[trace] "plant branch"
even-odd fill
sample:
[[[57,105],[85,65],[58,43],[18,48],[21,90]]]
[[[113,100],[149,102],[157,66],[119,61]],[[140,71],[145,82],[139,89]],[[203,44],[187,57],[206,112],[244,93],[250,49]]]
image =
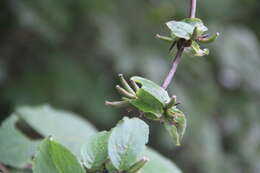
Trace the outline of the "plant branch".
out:
[[[180,63],[182,55],[184,49],[183,45],[177,52],[171,68],[164,81],[162,85],[162,88],[167,89],[167,88],[171,82],[177,69],[179,63]]]
[[[179,47],[177,46],[178,51],[177,52],[174,60],[170,70],[167,75],[163,82],[162,87],[162,88],[167,89],[173,78],[177,69],[179,63],[180,63],[183,51],[184,51],[185,43],[186,42],[182,42],[180,46]],[[194,18],[196,15],[196,6],[197,0],[190,0],[190,7],[189,16],[190,18]]]

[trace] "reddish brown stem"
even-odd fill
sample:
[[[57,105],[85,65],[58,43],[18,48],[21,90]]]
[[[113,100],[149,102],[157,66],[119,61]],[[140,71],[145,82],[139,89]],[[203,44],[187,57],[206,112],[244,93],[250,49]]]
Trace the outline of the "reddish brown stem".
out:
[[[190,18],[194,18],[196,15],[196,6],[197,2],[196,1],[198,0],[190,0],[190,7],[189,16]]]

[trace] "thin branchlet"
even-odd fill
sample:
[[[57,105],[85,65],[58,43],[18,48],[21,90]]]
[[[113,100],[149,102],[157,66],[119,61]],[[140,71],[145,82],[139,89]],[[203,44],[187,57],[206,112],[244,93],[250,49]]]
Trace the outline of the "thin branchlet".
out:
[[[181,59],[185,46],[187,43],[184,41],[183,40],[177,48],[178,49],[174,60],[172,64],[171,68],[163,82],[161,86],[163,87],[161,88],[167,89],[172,80],[173,79],[178,66],[181,61]],[[190,5],[189,16],[190,18],[194,18],[196,15],[196,6],[197,0],[190,0]]]
[[[196,1],[198,0],[190,0],[190,6],[189,17],[191,18],[195,18],[196,14],[196,6],[197,2]]]

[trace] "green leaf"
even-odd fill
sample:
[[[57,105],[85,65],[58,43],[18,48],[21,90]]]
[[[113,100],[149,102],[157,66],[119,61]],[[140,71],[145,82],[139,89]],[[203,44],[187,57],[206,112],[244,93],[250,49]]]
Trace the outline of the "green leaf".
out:
[[[142,89],[147,92],[159,101],[164,105],[170,100],[170,98],[167,91],[155,83],[150,80],[137,76],[133,76],[135,77],[131,77],[131,80],[133,80],[137,83],[142,85]]]
[[[142,169],[149,159],[145,157],[142,158],[142,159],[137,162],[132,166],[131,167],[127,172],[130,173],[138,173],[140,169]]]
[[[170,135],[173,141],[176,145],[176,146],[180,146],[180,136],[178,132],[177,127],[169,122],[164,122],[164,125],[166,129]]]
[[[96,133],[96,129],[92,125],[86,121],[82,119],[77,115],[73,113],[55,109],[47,105],[32,107],[22,107],[17,109],[17,114],[23,119],[40,134],[46,137],[48,136],[52,136],[63,144],[69,148],[78,156],[80,156],[80,151],[81,147],[90,136]]]
[[[84,144],[81,150],[81,154],[83,159],[83,163],[88,169],[95,170],[101,167],[103,163],[107,160],[108,156],[108,148],[107,150],[108,141],[110,133],[106,131],[102,131],[104,132],[100,132],[90,137],[87,141],[88,142]]]
[[[209,49],[206,48],[202,50],[199,45],[200,44],[196,43],[196,41],[192,41],[191,47],[186,50],[186,51],[190,52],[188,53],[194,56],[202,56],[209,55]]]
[[[152,149],[148,148],[147,148],[144,154],[146,156],[150,159],[149,160],[141,170],[140,173],[180,173],[182,172],[174,163],[157,152]]]
[[[149,129],[147,124],[141,120],[137,118],[134,118],[130,119],[126,117],[124,117],[116,126],[116,127],[112,129],[112,132],[109,139],[108,147],[108,151],[109,157],[113,165],[120,171],[124,170],[128,170],[131,166],[139,160],[141,155],[145,148],[145,145],[148,141]]]
[[[114,167],[110,160],[108,160],[105,164],[105,168],[107,169],[109,173],[118,173],[117,169]]]
[[[167,110],[167,114],[169,117],[165,120],[164,125],[166,129],[172,138],[173,142],[178,146],[180,145],[180,142],[183,137],[186,130],[186,127],[187,123],[186,118],[183,112],[176,108],[171,108]]]
[[[50,138],[46,138],[41,144],[38,152],[33,163],[33,173],[85,173],[85,171],[76,158],[69,150],[60,144],[54,141]]]
[[[181,21],[170,21],[166,23],[167,27],[172,31],[172,35],[173,35],[179,38],[184,38],[182,39],[188,40],[190,39],[192,35],[194,30],[194,26],[188,23]]]
[[[180,136],[180,139],[182,139],[186,131],[187,123],[186,116],[180,111],[179,110],[178,116],[175,117],[175,121],[177,122],[177,129]]]
[[[171,37],[164,36],[157,34],[156,37],[157,38],[164,41],[172,43],[175,41],[175,38],[171,38]]]
[[[30,163],[31,159],[31,158],[36,150],[38,143],[38,141],[33,141],[29,139],[20,132],[15,126],[19,119],[18,118],[15,114],[12,114],[9,118],[4,121],[0,128],[0,162],[13,167],[20,168],[24,167],[27,163]]]
[[[195,27],[197,28],[198,36],[202,35],[204,32],[208,31],[208,29],[203,23],[201,19],[197,18],[187,18],[183,20],[182,21],[189,24],[191,24],[195,29]]]
[[[150,93],[146,92],[143,88],[141,88],[137,91],[136,96],[137,94],[137,99],[128,99],[129,103],[133,105],[139,109],[141,111],[146,113],[150,113],[148,117],[149,118],[153,119],[157,119],[161,117],[164,110],[163,109],[163,104],[153,97]]]
[[[141,111],[147,113],[144,115],[148,118],[153,119],[158,119],[162,116],[164,107],[166,104],[170,99],[170,98],[166,90],[163,89],[163,88],[151,81],[141,77],[135,76],[130,79],[143,86],[139,89],[138,89],[136,93],[137,99],[125,99],[131,104],[136,107]]]

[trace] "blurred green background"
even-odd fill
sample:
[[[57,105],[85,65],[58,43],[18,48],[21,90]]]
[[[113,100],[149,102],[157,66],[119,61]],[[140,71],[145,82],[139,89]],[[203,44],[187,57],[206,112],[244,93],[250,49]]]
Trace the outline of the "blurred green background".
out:
[[[16,106],[25,105],[37,105],[48,103],[57,108],[69,110],[80,114],[101,130],[111,128],[124,115],[131,115],[127,112],[106,107],[103,100],[113,100],[120,99],[113,87],[118,83],[117,74],[122,72],[127,77],[138,75],[151,79],[160,84],[169,68],[172,58],[167,53],[169,45],[154,38],[155,33],[169,33],[164,22],[174,19],[179,20],[187,16],[189,4],[188,0],[62,0],[0,0],[0,121],[4,119],[13,111]],[[173,83],[169,88],[170,94],[176,94],[188,119],[188,126],[182,147],[174,147],[168,135],[160,124],[149,122],[151,126],[150,145],[173,160],[184,172],[201,173],[260,173],[260,167],[260,91],[260,45],[259,41],[260,33],[260,0],[198,0],[198,17],[202,18],[212,33],[218,30],[221,34],[221,38],[209,46],[211,51],[210,56],[200,58],[184,57]]]

